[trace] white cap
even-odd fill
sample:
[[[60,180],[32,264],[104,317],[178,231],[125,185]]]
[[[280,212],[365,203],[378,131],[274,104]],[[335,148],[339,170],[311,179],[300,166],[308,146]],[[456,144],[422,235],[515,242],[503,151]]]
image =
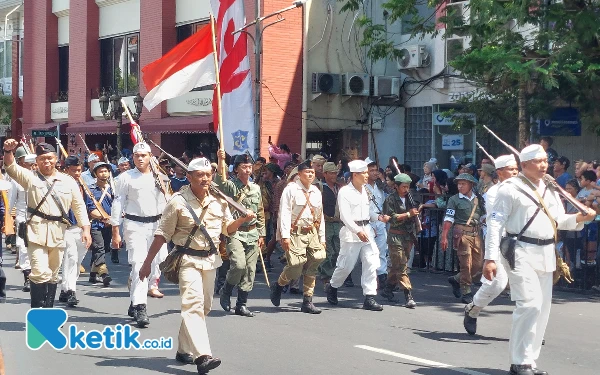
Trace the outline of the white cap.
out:
[[[96,161],[98,161],[101,159],[95,154],[93,153],[89,155],[87,160],[88,164],[90,162]]]
[[[361,160],[354,160],[348,163],[348,164],[350,171],[350,172],[361,173],[359,172],[364,172],[368,170],[367,164],[365,161]]]
[[[35,154],[29,154],[24,157],[24,162],[27,163],[33,164],[36,163],[36,159],[37,155]]]
[[[151,151],[150,147],[147,143],[143,142],[138,142],[133,148],[133,152],[134,154],[139,152],[144,153],[150,153]]]
[[[429,162],[432,163],[437,164],[438,162],[437,158],[430,158]]]
[[[495,160],[494,164],[496,169],[498,169],[506,167],[513,164],[516,166],[517,164],[516,160],[514,156],[515,155],[509,154],[511,155],[504,155],[498,156]]]
[[[196,158],[191,161],[188,166],[188,172],[197,171],[203,171],[212,172],[212,168],[211,164],[209,160],[205,158]]]
[[[369,158],[371,157],[367,157],[364,161],[366,161],[364,162],[368,164],[366,165],[372,164],[370,163],[374,163],[374,161]]]
[[[535,159],[542,158],[547,158],[547,154],[546,152],[541,145],[537,144],[533,144],[524,148],[521,152],[519,156],[520,161],[523,162]]]
[[[129,163],[129,159],[128,159],[125,157],[121,157],[118,161],[118,165],[125,163]]]

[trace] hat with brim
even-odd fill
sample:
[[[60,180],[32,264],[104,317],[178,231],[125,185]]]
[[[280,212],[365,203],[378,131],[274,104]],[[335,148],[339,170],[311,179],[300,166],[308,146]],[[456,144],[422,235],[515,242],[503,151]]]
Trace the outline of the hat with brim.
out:
[[[28,153],[22,145],[15,150],[14,158],[18,160],[18,159],[27,155]]]
[[[478,170],[482,171],[489,175],[490,175],[495,171],[495,167],[489,164],[482,164],[482,165]]]
[[[467,173],[462,173],[457,176],[456,176],[454,180],[457,181],[462,180],[470,182],[474,184],[478,183],[477,182],[477,180],[471,175]]]
[[[105,162],[100,162],[96,164],[93,169],[93,173],[96,174],[96,171],[100,168],[107,168],[107,169],[110,173],[112,169],[110,165],[111,164],[109,164]]]
[[[290,173],[287,179],[289,181],[287,182],[291,181],[297,176],[298,172],[298,167],[295,167]]]
[[[337,173],[338,171],[337,165],[333,162],[326,162],[323,166],[323,172],[325,173],[329,172],[333,172]]]
[[[37,163],[36,162],[36,159],[37,155],[35,154],[29,154],[25,156],[23,161],[26,163],[33,164]]]
[[[323,156],[316,154],[318,155],[314,155],[312,159],[312,162],[319,163],[325,163],[327,161]]]

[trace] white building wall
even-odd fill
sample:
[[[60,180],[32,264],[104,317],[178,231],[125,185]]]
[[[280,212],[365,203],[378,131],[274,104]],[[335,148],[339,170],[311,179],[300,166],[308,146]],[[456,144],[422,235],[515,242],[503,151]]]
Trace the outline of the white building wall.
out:
[[[208,19],[210,15],[210,9],[211,9],[209,0],[176,0],[176,24],[181,25],[190,23],[202,20]]]
[[[58,20],[58,44],[59,46],[68,45],[69,43],[69,16],[67,15],[68,16],[59,17]]]
[[[140,0],[130,0],[110,5],[101,6],[108,3],[104,2],[100,3],[99,16],[99,37],[102,38],[138,31],[140,28]]]

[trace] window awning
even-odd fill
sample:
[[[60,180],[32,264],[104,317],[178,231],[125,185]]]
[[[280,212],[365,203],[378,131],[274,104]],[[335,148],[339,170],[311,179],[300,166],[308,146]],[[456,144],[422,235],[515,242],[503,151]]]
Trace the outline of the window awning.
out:
[[[140,120],[140,126],[142,132],[149,133],[205,133],[214,131],[212,114],[203,116],[168,117],[154,120]],[[66,129],[66,134],[75,134],[79,133],[92,135],[95,134],[116,134],[117,124],[115,120],[99,120],[97,121],[89,121],[84,123],[70,124]],[[122,133],[129,133],[130,127],[129,121],[124,121],[122,127]]]

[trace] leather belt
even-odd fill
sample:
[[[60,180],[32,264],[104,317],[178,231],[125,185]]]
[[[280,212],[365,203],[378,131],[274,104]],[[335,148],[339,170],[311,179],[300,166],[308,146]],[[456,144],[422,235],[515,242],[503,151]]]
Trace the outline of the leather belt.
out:
[[[549,245],[555,243],[554,238],[546,239],[541,239],[524,236],[517,238],[518,236],[517,234],[513,234],[507,233],[508,237],[516,238],[518,241],[523,242],[530,244],[541,246]]]
[[[370,221],[368,220],[361,220],[359,221],[355,221],[355,225],[356,224],[359,226],[364,226],[369,225]]]
[[[311,232],[313,230],[314,226],[309,226],[303,227],[292,225],[291,229],[293,233],[300,234],[307,234]]]
[[[256,224],[252,224],[244,227],[239,227],[237,231],[248,232],[256,228]]]
[[[124,216],[126,219],[138,222],[145,223],[152,223],[157,221],[161,218],[161,214],[153,216],[148,217],[144,217],[135,215],[129,214],[126,213]]]
[[[35,208],[28,207],[26,211],[35,216],[37,216],[50,221],[63,222],[63,217],[61,216],[55,216],[46,214],[38,210],[33,209]]]
[[[209,256],[217,253],[217,251],[212,252],[209,250],[198,250],[191,248],[177,245],[175,246],[177,250],[177,251],[183,254],[192,256],[203,257],[209,257]]]
[[[337,218],[327,216],[326,214],[324,217],[325,222],[328,222],[337,223],[341,222],[341,220]]]
[[[410,233],[406,231],[402,230],[401,230],[390,228],[389,231],[390,234],[405,235],[410,235]]]

